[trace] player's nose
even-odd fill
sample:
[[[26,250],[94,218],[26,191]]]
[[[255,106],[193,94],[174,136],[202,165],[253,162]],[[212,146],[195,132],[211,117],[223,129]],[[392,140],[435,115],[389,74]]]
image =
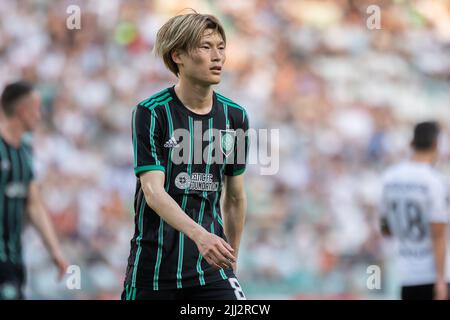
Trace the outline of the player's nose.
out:
[[[219,49],[215,48],[212,48],[211,53],[211,61],[216,62],[218,62],[222,60],[222,55]]]

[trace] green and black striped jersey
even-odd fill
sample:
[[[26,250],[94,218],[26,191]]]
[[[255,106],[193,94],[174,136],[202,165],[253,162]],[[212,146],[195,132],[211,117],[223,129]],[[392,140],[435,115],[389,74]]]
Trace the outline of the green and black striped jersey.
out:
[[[125,284],[133,287],[157,290],[189,287],[202,285],[235,276],[231,270],[215,270],[202,257],[193,241],[169,225],[147,205],[138,176],[145,171],[158,170],[165,172],[165,189],[173,199],[177,202],[184,212],[206,229],[225,239],[220,206],[221,192],[225,175],[233,176],[242,174],[246,167],[249,143],[248,134],[249,120],[245,109],[224,96],[214,92],[212,109],[208,114],[200,115],[193,112],[184,106],[175,93],[174,85],[139,103],[132,111],[132,130],[134,153],[134,170],[137,180],[134,205],[135,213],[135,232],[131,242],[131,248],[126,275]]]
[[[21,235],[22,227],[29,191],[29,185],[33,178],[31,147],[23,140],[21,145],[18,149],[10,145],[0,136],[0,263],[10,263],[18,265],[22,265]]]

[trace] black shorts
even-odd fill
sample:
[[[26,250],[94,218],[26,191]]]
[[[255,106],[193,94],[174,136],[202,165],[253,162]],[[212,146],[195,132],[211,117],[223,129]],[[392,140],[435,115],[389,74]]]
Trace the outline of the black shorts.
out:
[[[425,284],[425,285],[403,286],[401,290],[401,299],[404,300],[433,300],[434,294],[434,284]],[[450,284],[448,284],[449,288],[450,291]]]
[[[158,290],[157,291],[149,289],[138,288],[134,288],[129,285],[125,285],[124,291],[122,292],[121,299],[124,300],[247,300],[238,281],[236,278],[230,278],[228,279],[219,281],[201,286],[180,289]]]
[[[24,269],[22,265],[17,265],[10,262],[0,262],[0,300],[20,300],[24,299],[23,290],[23,285],[25,280],[25,276]]]

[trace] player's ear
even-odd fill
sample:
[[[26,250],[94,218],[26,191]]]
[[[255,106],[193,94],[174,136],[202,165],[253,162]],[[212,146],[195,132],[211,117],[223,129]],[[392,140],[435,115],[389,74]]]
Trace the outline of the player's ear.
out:
[[[19,118],[22,118],[28,111],[27,105],[21,101],[19,101],[16,106],[14,110],[14,115]]]
[[[176,49],[171,52],[171,57],[173,61],[177,64],[182,64],[182,60],[181,58],[182,52],[180,51],[182,50]]]
[[[432,144],[432,150],[436,152],[438,151],[438,146],[439,144],[438,139],[435,139]]]

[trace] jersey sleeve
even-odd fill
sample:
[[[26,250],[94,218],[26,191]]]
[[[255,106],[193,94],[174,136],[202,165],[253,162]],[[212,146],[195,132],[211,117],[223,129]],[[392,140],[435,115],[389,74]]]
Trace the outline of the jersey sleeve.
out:
[[[25,159],[27,163],[27,166],[29,170],[29,178],[30,180],[34,180],[35,178],[35,171],[33,157],[33,149],[31,145],[31,144],[26,143],[23,148],[24,156]]]
[[[437,176],[432,182],[431,187],[431,203],[430,218],[430,222],[441,223],[448,223],[449,221],[448,191],[448,187],[444,180]]]
[[[163,146],[161,141],[163,133],[162,128],[158,120],[158,116],[155,109],[150,109],[139,105],[133,110],[132,117],[132,132],[134,156],[134,172],[137,177],[143,172],[157,170],[165,172],[165,166],[163,158]]]
[[[233,161],[229,161],[232,163],[227,163],[226,165],[224,174],[228,176],[236,176],[244,173],[247,165],[249,149],[250,144],[248,131],[249,127],[249,121],[247,113],[245,110],[241,110],[242,118],[238,119],[239,124],[235,130],[236,132],[234,149],[233,153],[229,156],[233,157]]]

